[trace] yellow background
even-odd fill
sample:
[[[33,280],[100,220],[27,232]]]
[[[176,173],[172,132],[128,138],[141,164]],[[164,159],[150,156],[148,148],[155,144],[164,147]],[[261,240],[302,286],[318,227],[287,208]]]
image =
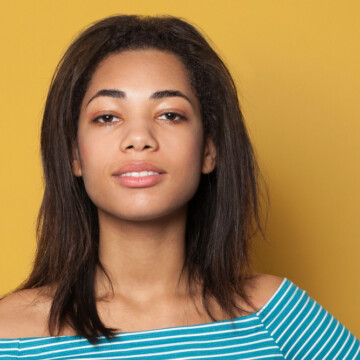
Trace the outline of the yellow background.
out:
[[[0,29],[1,51],[0,69],[1,87],[0,155],[1,159],[0,196],[0,295],[8,292],[21,282],[29,272],[35,248],[34,225],[42,194],[42,182],[39,149],[39,132],[43,107],[52,73],[62,54],[77,33],[91,22],[115,13],[138,14],[169,14],[184,17],[196,25],[211,38],[216,49],[228,65],[237,83],[246,122],[270,190],[272,204],[267,230],[270,243],[256,242],[256,271],[285,276],[304,289],[360,338],[360,228],[359,224],[360,184],[359,156],[360,152],[360,24],[359,20],[360,6],[358,1],[280,0],[198,1],[138,0],[124,1],[116,0],[2,1]]]

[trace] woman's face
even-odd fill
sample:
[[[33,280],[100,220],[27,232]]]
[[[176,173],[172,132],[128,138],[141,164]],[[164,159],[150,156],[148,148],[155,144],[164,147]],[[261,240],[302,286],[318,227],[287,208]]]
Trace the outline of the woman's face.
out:
[[[215,165],[215,151],[212,141],[203,139],[203,129],[199,102],[190,84],[187,72],[181,61],[173,54],[157,50],[131,50],[111,55],[101,62],[94,74],[82,102],[79,120],[77,140],[73,169],[75,176],[82,176],[88,195],[101,213],[126,220],[138,221],[158,218],[169,214],[185,206],[195,193],[199,184],[201,172],[208,173],[212,171]],[[143,161],[164,173],[157,175],[144,173],[137,177],[128,172],[143,172]],[[135,169],[121,169],[126,165],[141,165]],[[120,176],[125,170],[126,176]]]

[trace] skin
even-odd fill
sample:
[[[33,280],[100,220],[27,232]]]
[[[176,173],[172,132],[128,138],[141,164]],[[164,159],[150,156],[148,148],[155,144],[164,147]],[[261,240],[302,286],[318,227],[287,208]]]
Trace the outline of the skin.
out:
[[[177,285],[184,260],[185,231],[187,204],[197,190],[202,172],[209,173],[214,169],[216,153],[212,140],[204,141],[199,102],[190,84],[186,70],[183,65],[174,55],[156,50],[125,51],[111,56],[102,62],[95,72],[82,102],[78,131],[78,140],[74,163],[74,175],[82,176],[88,195],[98,208],[100,232],[99,256],[113,282],[115,293],[133,301],[142,301],[185,290]],[[131,188],[121,185],[113,175],[123,164],[135,161],[147,161],[167,171],[163,180],[151,187]],[[170,96],[158,99],[151,99],[153,93],[169,89],[178,91],[185,95],[189,100],[179,96]],[[103,89],[114,89],[124,91],[126,97],[94,96]],[[95,284],[100,294],[104,291],[103,286],[104,279],[99,275]],[[106,114],[114,115],[106,124],[104,117],[94,122],[100,116]],[[175,112],[182,116],[168,116],[168,112]]]
[[[202,308],[200,293],[195,293],[195,299],[189,298],[185,272],[180,277],[184,259],[187,204],[198,188],[201,173],[210,173],[216,165],[216,151],[212,141],[204,138],[199,102],[190,84],[187,72],[180,60],[172,54],[156,50],[137,50],[111,55],[98,66],[83,99],[80,112],[77,145],[74,149],[73,174],[83,178],[87,193],[98,209],[100,230],[99,256],[112,281],[114,296],[110,291],[108,283],[100,271],[95,272],[95,290],[99,315],[105,326],[116,328],[122,331],[138,331],[166,327],[197,324],[212,321]],[[51,302],[51,291],[45,287],[20,291],[12,294],[0,301],[0,338],[48,336],[47,323]],[[153,186],[144,188],[128,188],[121,185],[113,175],[123,164],[134,161],[147,161],[167,171],[162,181]],[[259,308],[268,300],[280,285],[282,278],[270,275],[258,274],[251,279],[246,289],[254,305]],[[187,99],[177,95],[153,100],[150,95],[162,90],[176,90],[185,95]],[[127,97],[95,96],[102,89],[122,90]],[[227,318],[215,302],[210,302],[210,307],[217,318],[223,319]],[[75,335],[72,329],[64,328],[61,335]],[[251,312],[255,311],[239,300],[239,306]],[[166,116],[170,112],[178,113],[186,118]],[[109,113],[115,117],[98,118]]]

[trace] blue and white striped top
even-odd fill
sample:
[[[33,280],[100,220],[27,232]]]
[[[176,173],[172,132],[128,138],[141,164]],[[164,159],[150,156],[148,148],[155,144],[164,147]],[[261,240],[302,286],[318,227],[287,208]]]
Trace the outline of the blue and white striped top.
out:
[[[231,321],[220,321],[206,324],[167,328],[148,331],[130,332],[118,334],[115,339],[108,341],[103,335],[99,344],[91,345],[86,338],[75,336],[41,337],[10,339],[0,339],[0,359],[158,359],[236,359],[283,359],[355,360],[360,360],[360,341],[306,293],[285,277],[280,286],[268,302],[256,313],[235,319]]]

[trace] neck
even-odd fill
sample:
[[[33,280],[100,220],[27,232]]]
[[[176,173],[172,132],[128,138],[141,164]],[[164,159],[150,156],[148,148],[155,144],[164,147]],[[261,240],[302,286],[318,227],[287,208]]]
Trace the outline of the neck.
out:
[[[100,236],[99,241],[99,259],[110,278],[115,295],[139,301],[147,301],[160,296],[171,296],[187,292],[187,276],[183,269],[185,258],[185,243],[186,209],[180,209],[177,213],[173,213],[165,218],[148,221],[124,221],[99,211]],[[103,273],[98,268],[95,278],[95,293],[98,298],[107,297],[110,289]]]

